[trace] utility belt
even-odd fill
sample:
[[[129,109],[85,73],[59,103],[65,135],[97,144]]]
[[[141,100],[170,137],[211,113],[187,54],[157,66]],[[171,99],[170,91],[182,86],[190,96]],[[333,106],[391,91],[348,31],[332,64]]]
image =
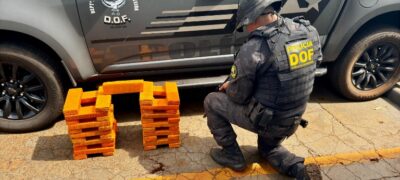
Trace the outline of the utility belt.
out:
[[[253,124],[256,127],[262,130],[267,130],[269,127],[274,126],[283,128],[287,127],[288,128],[295,126],[296,126],[296,130],[298,125],[303,126],[301,127],[306,128],[308,124],[308,121],[304,120],[301,116],[297,115],[296,115],[289,117],[282,118],[275,115],[274,111],[270,109],[263,106],[263,105],[253,98],[252,99],[249,104],[249,108],[246,115],[250,120]]]

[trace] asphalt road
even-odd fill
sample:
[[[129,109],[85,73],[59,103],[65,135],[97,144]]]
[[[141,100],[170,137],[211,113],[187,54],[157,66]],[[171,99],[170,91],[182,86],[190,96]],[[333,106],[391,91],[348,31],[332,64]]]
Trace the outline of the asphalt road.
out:
[[[138,100],[138,95],[128,95],[114,96],[115,114],[119,128],[116,153],[110,157],[95,157],[78,161],[72,160],[72,146],[67,133],[67,128],[64,121],[59,121],[51,128],[38,132],[22,134],[10,134],[0,133],[0,179],[117,179],[152,178],[156,177],[186,179],[230,179],[234,178],[251,179],[287,179],[287,177],[277,174],[257,155],[256,135],[235,126],[237,139],[244,153],[250,168],[244,173],[235,173],[221,167],[212,161],[208,154],[210,148],[217,146],[207,128],[206,121],[203,117],[203,98],[215,88],[198,88],[180,90],[181,102],[181,119],[180,126],[182,147],[175,149],[162,148],[152,151],[143,151]],[[284,142],[285,147],[297,154],[306,157],[308,162],[315,161],[322,165],[324,179],[400,179],[400,109],[390,101],[385,98],[381,98],[367,102],[350,102],[332,92],[324,79],[318,79],[304,117],[310,121],[309,127],[305,129],[299,129],[296,134]]]

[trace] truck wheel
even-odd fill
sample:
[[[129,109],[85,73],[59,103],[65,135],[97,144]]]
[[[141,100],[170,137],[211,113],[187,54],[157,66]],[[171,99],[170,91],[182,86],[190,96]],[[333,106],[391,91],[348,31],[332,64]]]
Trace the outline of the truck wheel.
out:
[[[0,44],[0,127],[0,131],[13,132],[25,132],[38,130],[47,127],[52,124],[62,111],[64,97],[62,85],[56,72],[52,67],[56,67],[50,62],[50,57],[38,49],[27,46],[19,46],[11,44]]]
[[[382,29],[365,35],[352,43],[341,58],[330,68],[330,77],[333,85],[341,94],[350,99],[359,101],[375,99],[391,89],[400,79],[400,31],[393,29]]]

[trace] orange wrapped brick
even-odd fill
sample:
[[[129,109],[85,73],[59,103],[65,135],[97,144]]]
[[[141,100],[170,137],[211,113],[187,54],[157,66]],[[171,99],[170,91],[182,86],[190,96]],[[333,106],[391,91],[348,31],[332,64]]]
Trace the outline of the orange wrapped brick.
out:
[[[176,113],[172,114],[163,112],[161,113],[155,113],[149,114],[151,113],[143,114],[140,116],[144,119],[148,119],[163,118],[178,118],[180,117],[180,113],[178,110]]]
[[[157,145],[144,145],[144,150],[146,151],[153,150],[157,149]],[[171,143],[173,144],[168,144],[168,147],[171,148],[178,148],[180,147],[180,143]]]
[[[111,99],[112,101],[111,95],[98,95],[97,98],[95,108],[96,106],[96,111],[99,112],[108,112],[111,106]]]
[[[144,146],[150,146],[165,145],[179,143],[180,141],[179,135],[170,135],[166,136],[154,136],[144,137],[143,140]]]
[[[155,142],[157,141],[157,136],[149,136],[147,137],[143,137],[143,141],[144,143]]]
[[[78,151],[90,149],[87,147],[93,146],[97,146],[103,148],[111,147],[115,146],[115,141],[111,141],[109,142],[104,142],[88,145],[81,145],[75,144],[73,145],[74,151],[74,152]]]
[[[158,122],[167,122],[171,124],[178,124],[180,120],[179,118],[162,118],[156,119],[158,118],[154,119],[146,119],[142,118],[141,120],[143,125],[144,124]]]
[[[91,118],[83,119],[72,119],[66,120],[66,124],[69,126],[76,125],[83,123],[84,124],[88,123],[88,124],[100,122],[98,123],[105,123],[109,124],[110,123],[109,119],[111,119],[107,116],[102,116],[100,117]]]
[[[67,122],[73,120],[71,121],[82,119],[96,118],[97,117],[107,116],[108,112],[104,111],[105,112],[96,112],[96,107],[94,106],[84,106],[86,107],[81,107],[76,115],[65,116],[65,118]]]
[[[81,154],[96,154],[108,152],[114,152],[115,148],[113,145],[113,144],[110,143],[109,146],[105,147],[104,148],[101,144],[97,145],[91,145],[74,150],[74,154],[78,155]]]
[[[114,116],[113,105],[111,105],[110,109],[107,116],[103,116],[99,117],[96,118],[97,121],[108,121],[112,120],[116,121]]]
[[[84,133],[90,131],[106,132],[110,132],[113,128],[113,125],[109,126],[106,126],[96,127],[81,129],[70,129],[69,127],[68,133],[71,134],[75,134]]]
[[[145,81],[143,84],[143,91],[141,92],[139,97],[140,105],[148,105],[152,106],[154,98],[153,96],[154,96],[153,92],[154,86],[153,82],[149,82]]]
[[[81,160],[86,159],[88,158],[86,154],[74,154],[73,156],[74,160]],[[104,153],[100,153],[104,156],[111,156],[115,153],[113,152],[108,152]]]
[[[168,102],[168,104],[173,105],[179,105],[180,103],[179,95],[177,86],[176,82],[167,82],[165,83],[166,93],[166,98]]]
[[[143,144],[144,150],[151,150],[158,149],[156,148],[160,145],[167,145],[171,148],[176,148],[180,147],[180,138],[179,133],[178,131],[175,135],[173,132],[170,132],[166,135],[162,133],[167,133],[167,132],[165,132],[159,131],[158,134],[156,134],[152,136],[143,136]],[[144,132],[145,135],[148,132]]]
[[[179,127],[177,126],[173,126],[171,127],[167,127],[149,128],[143,128],[143,137],[152,136],[170,135],[179,135]]]
[[[69,90],[66,98],[63,110],[65,116],[75,115],[78,114],[79,110],[81,106],[81,97],[83,93],[83,89],[81,88],[75,88]]]
[[[103,83],[103,93],[107,95],[122,94],[133,93],[137,93],[142,92],[143,86],[143,80],[129,80],[125,81],[121,81],[107,82]]]
[[[80,115],[74,116],[66,117],[66,122],[68,126],[75,125],[82,123],[87,123],[94,122],[92,123],[99,122],[107,122],[111,123],[111,122],[115,121],[115,119],[113,113],[113,105],[111,105],[110,108],[109,112],[100,112],[100,113],[95,111],[95,107],[93,106],[87,106],[80,109],[84,110],[88,112],[82,112],[82,115],[84,116],[78,116]],[[93,115],[93,117],[87,118],[91,115]],[[83,118],[78,118],[80,117],[85,117]],[[95,126],[98,127],[100,126]]]
[[[142,123],[142,127],[145,128],[153,128],[166,127],[170,127],[175,126],[179,127],[179,124],[177,123],[172,124],[167,121],[168,122],[162,122],[146,123]]]
[[[84,92],[81,97],[81,103],[82,105],[95,103],[97,98],[97,91],[91,91],[87,92]]]
[[[100,136],[100,138],[105,139],[113,138],[112,137],[111,133],[115,133],[114,130],[110,130],[108,131],[92,131],[84,132],[77,134],[70,134],[70,137],[71,139],[91,137],[96,136]]]
[[[81,149],[74,151],[74,158],[75,160],[86,159],[87,157],[87,155],[94,154],[102,154],[105,156],[110,156],[114,154],[115,149],[115,145],[110,147],[102,147],[102,145],[90,145],[92,146],[87,146],[86,149]]]
[[[99,86],[98,89],[98,95],[105,95],[104,92],[103,86]]]
[[[97,136],[99,137],[93,136],[95,137],[80,138],[72,139],[73,146],[74,145],[82,146],[85,145],[90,145],[106,143],[110,143],[115,141],[115,134],[111,134],[111,135],[106,137],[102,136],[104,137]]]
[[[110,121],[97,121],[96,117],[91,119],[84,119],[80,121],[78,119],[76,122],[67,124],[68,125],[68,129],[73,130],[79,129],[92,128],[106,126],[112,126],[112,122]]]
[[[155,145],[149,145],[145,146],[144,144],[144,150],[146,151],[153,150],[157,149],[157,146]]]
[[[160,96],[165,97],[166,95],[166,93],[165,86],[154,86],[153,91],[154,96]]]
[[[152,101],[152,105],[143,105],[141,106],[141,110],[177,110],[179,109],[179,105],[169,105],[167,100],[165,99],[155,99]]]
[[[104,147],[102,144],[91,145],[78,147],[76,150],[74,148],[74,154],[94,154],[108,152],[114,152],[115,148],[115,143],[108,143],[107,145],[106,143]]]
[[[151,114],[176,114],[178,113],[178,109],[168,110],[150,110],[142,109],[141,112],[141,114],[148,114],[146,115]]]

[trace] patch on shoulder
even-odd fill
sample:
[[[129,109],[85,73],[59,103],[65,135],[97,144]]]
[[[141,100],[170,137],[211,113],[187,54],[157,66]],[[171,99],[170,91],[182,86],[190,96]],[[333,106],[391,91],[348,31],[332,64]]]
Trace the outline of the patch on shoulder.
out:
[[[230,73],[231,78],[236,79],[237,75],[237,69],[236,65],[233,65],[231,68],[231,75]]]
[[[315,62],[313,58],[314,53],[313,42],[312,40],[301,40],[303,41],[298,41],[285,45],[285,47],[289,63],[289,66],[291,71],[309,66],[315,63]]]

